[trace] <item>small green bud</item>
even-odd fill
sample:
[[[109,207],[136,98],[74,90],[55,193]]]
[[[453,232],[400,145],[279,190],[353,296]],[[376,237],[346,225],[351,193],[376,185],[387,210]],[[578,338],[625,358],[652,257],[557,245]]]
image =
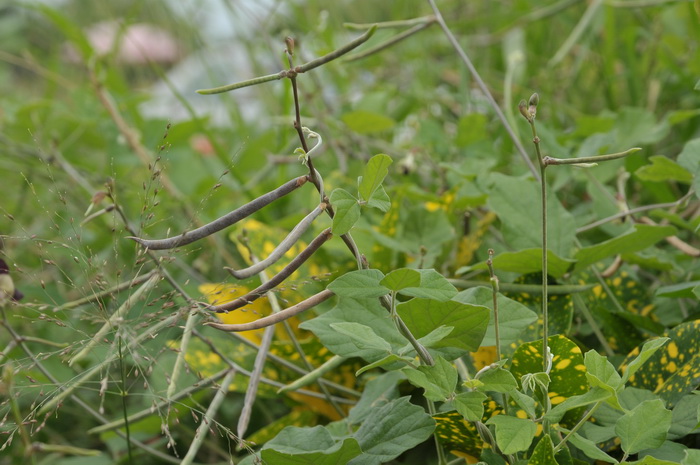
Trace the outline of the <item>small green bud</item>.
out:
[[[527,104],[524,99],[519,102],[518,108],[523,117],[525,117],[528,121],[530,120],[530,116],[527,111]]]
[[[528,104],[531,106],[537,106],[539,102],[539,96],[537,93],[533,93],[529,100]]]

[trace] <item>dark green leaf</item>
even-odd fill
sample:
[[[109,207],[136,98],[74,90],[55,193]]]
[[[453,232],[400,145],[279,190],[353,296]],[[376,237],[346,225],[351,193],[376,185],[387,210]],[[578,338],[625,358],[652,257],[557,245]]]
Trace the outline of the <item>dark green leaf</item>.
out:
[[[659,155],[648,158],[653,164],[643,166],[635,171],[635,175],[640,179],[644,181],[660,182],[667,181],[677,181],[688,184],[692,181],[693,176],[691,172],[672,160],[664,156]]]
[[[481,421],[484,413],[484,403],[487,399],[486,395],[480,392],[471,391],[461,393],[455,396],[454,403],[455,409],[469,421]]]
[[[391,206],[391,201],[383,186],[380,185],[373,193],[367,203],[368,207],[376,208],[384,212],[388,212]]]
[[[454,392],[457,381],[457,369],[450,363],[438,355],[433,366],[421,366],[417,368],[405,368],[401,370],[410,383],[425,390],[424,396],[428,399],[435,401],[444,401],[450,397]]]
[[[643,402],[619,419],[615,427],[616,434],[620,437],[622,449],[629,454],[634,454],[642,450],[659,447],[664,443],[668,431],[671,425],[672,413],[664,407],[664,402],[659,399]]]
[[[411,286],[405,287],[400,290],[401,294],[414,297],[420,297],[442,301],[447,301],[454,297],[458,292],[454,286],[445,278],[439,273],[433,269],[422,269],[416,270],[420,275],[420,286]]]
[[[529,448],[536,433],[537,427],[536,423],[528,419],[523,419],[505,415],[497,415],[490,418],[486,423],[488,425],[495,425],[496,431],[496,440],[499,447],[505,455],[526,450]]]
[[[311,428],[290,427],[285,428],[274,438],[263,446],[260,454],[262,459],[269,463],[284,465],[296,465],[313,464],[324,465],[345,464],[362,453],[358,441],[354,438],[346,438],[342,441],[335,442],[330,433],[322,426],[318,426]]]
[[[420,286],[421,276],[419,272],[413,269],[402,268],[400,269],[394,270],[389,273],[381,280],[380,284],[388,288],[393,291],[398,291],[407,287]]]
[[[523,274],[533,273],[542,271],[542,255],[541,248],[533,248],[511,252],[504,252],[494,257],[493,261],[493,265],[496,270],[512,272]],[[575,260],[559,258],[552,250],[548,250],[548,275],[558,279],[565,274],[576,262]],[[474,266],[473,269],[488,269],[485,261]]]
[[[384,274],[380,270],[370,269],[366,270],[358,270],[346,273],[329,284],[327,288],[337,295],[342,297],[361,298],[374,298],[389,294],[390,290],[379,283],[384,278]]]
[[[555,458],[553,445],[550,435],[545,434],[540,440],[534,450],[527,464],[530,465],[559,465]]]

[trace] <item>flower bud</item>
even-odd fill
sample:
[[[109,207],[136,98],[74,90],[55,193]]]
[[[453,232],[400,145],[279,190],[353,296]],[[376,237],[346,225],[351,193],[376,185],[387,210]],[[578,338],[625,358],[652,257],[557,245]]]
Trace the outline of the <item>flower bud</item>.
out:
[[[293,38],[289,36],[288,35],[285,39],[285,43],[287,48],[287,52],[290,56],[294,54],[294,50],[295,42]]]
[[[523,117],[527,119],[529,122],[530,118],[530,117],[527,111],[527,104],[524,99],[519,102],[518,108]]]

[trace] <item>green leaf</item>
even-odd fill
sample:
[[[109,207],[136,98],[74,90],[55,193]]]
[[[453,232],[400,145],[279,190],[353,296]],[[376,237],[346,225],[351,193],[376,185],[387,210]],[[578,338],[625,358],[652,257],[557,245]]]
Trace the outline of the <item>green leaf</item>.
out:
[[[629,465],[678,465],[678,462],[674,461],[665,460],[656,458],[650,455],[646,455],[642,460],[635,461],[633,462],[629,462]]]
[[[389,130],[394,127],[395,123],[393,119],[382,114],[361,110],[354,111],[344,114],[341,118],[344,123],[352,130],[360,134],[373,134]]]
[[[443,276],[434,269],[421,269],[417,270],[420,275],[420,285],[417,287],[411,286],[400,289],[401,294],[414,297],[419,297],[442,301],[448,301],[455,296],[458,292],[454,286]]]
[[[685,458],[681,461],[681,465],[696,465],[700,464],[700,449],[688,449],[685,451],[686,455]],[[696,0],[696,12],[697,10],[700,17],[700,0]]]
[[[526,413],[528,417],[533,418],[537,416],[536,411],[536,401],[531,397],[517,390],[509,391],[510,398]]]
[[[363,454],[350,461],[350,465],[377,465],[387,462],[428,439],[435,429],[435,421],[419,406],[411,404],[408,397],[403,397],[385,404],[379,408],[373,409],[354,435],[361,447]]]
[[[612,394],[603,388],[595,387],[586,393],[581,395],[573,396],[567,399],[546,413],[545,418],[549,420],[552,423],[558,423],[563,417],[565,413],[573,409],[586,406],[595,403],[605,401],[610,398]]]
[[[638,356],[626,365],[626,369],[622,378],[622,384],[626,383],[641,367],[653,354],[671,339],[667,337],[655,339],[645,342]]]
[[[595,460],[600,460],[604,462],[617,464],[619,462],[604,452],[592,441],[583,437],[577,433],[575,433],[569,437],[570,442],[577,448],[580,450],[588,457]],[[568,433],[570,432],[563,428],[561,428],[563,432]]]
[[[361,208],[357,199],[344,189],[337,188],[331,194],[330,199],[331,203],[335,209],[335,215],[333,219],[332,233],[339,236],[348,232],[354,225],[360,217],[361,213]]]
[[[504,252],[493,258],[493,265],[496,270],[526,274],[538,272],[542,272],[542,255],[541,248],[533,248],[512,252]],[[561,278],[576,262],[576,260],[559,258],[552,250],[548,250],[548,274],[555,278]],[[485,261],[474,266],[473,269],[488,269]]]
[[[350,411],[348,416],[348,420],[351,425],[357,425],[370,415],[372,411],[399,397],[398,385],[404,378],[400,371],[391,371],[383,374],[367,382],[362,392],[362,395],[357,403]]]
[[[499,311],[499,333],[502,349],[522,340],[522,336],[529,326],[537,320],[537,314],[520,303],[506,297],[498,293],[497,300]],[[495,320],[492,307],[492,289],[484,287],[476,287],[461,292],[454,297],[453,300],[464,303],[482,306],[489,308],[490,312],[490,319],[486,333],[482,342],[482,346],[496,346],[495,333]]]
[[[347,336],[353,340],[356,346],[360,349],[373,349],[389,353],[391,350],[391,345],[386,341],[380,337],[369,327],[363,324],[348,322],[340,322],[330,324],[330,327],[336,331]]]
[[[686,143],[677,159],[678,163],[694,175],[693,184],[696,196],[700,198],[700,138],[698,139],[694,139]]]
[[[503,368],[497,367],[488,370],[482,373],[478,379],[484,384],[478,389],[481,391],[490,391],[502,393],[506,393],[514,390],[518,387],[518,383],[511,373]]]
[[[385,275],[379,270],[373,269],[366,269],[349,272],[331,282],[327,288],[340,297],[363,298],[377,298],[389,294],[390,290],[380,284]]]
[[[283,465],[310,465],[314,464],[323,465],[346,464],[353,458],[363,454],[358,441],[354,438],[346,438],[342,441],[336,443],[327,429],[321,426],[309,428],[290,427],[285,428],[274,438],[263,446],[260,454],[262,459],[268,463],[273,463]]]
[[[379,154],[372,157],[368,162],[366,166],[358,188],[360,198],[366,201],[369,201],[374,193],[381,185],[388,172],[388,167],[393,163],[392,158],[385,154]]]
[[[469,421],[481,421],[484,413],[484,402],[489,398],[481,392],[471,391],[469,392],[464,392],[456,395],[454,401],[455,409]]]
[[[532,442],[537,430],[536,423],[528,419],[523,419],[505,415],[497,415],[490,418],[486,423],[488,425],[495,425],[496,431],[496,440],[499,447],[503,453],[508,454],[527,450]]]
[[[488,205],[497,214],[501,221],[501,231],[508,245],[517,250],[536,248],[541,248],[542,244],[541,232],[542,228],[540,206],[540,185],[533,180],[508,176],[498,173],[494,173],[490,176],[493,183],[489,193]],[[575,222],[573,217],[554,196],[550,195],[548,199],[548,249],[561,257],[568,257],[574,245],[575,231]]]
[[[372,348],[366,348],[360,349],[354,339],[331,328],[331,324],[336,323],[353,322],[368,326],[380,337],[391,344],[393,352],[397,352],[405,343],[405,338],[399,334],[395,324],[391,321],[389,313],[384,309],[376,299],[364,299],[360,301],[348,298],[341,298],[336,306],[331,310],[313,319],[301,323],[300,328],[312,331],[320,340],[323,345],[336,355],[351,357],[360,357],[371,363],[378,361],[387,355],[386,351]]]
[[[648,247],[669,236],[676,234],[677,230],[671,226],[657,226],[637,224],[635,230],[601,243],[580,249],[574,256],[578,261],[575,267],[576,270],[580,270],[605,258],[617,255],[623,253],[628,253],[640,251]]]
[[[678,181],[687,184],[691,182],[693,177],[692,173],[674,161],[664,156],[658,155],[648,158],[653,163],[650,165],[644,165],[635,171],[635,175],[640,179],[644,181],[660,182],[667,181]]]
[[[367,203],[368,207],[376,208],[384,212],[388,212],[391,206],[391,201],[383,186],[380,185],[372,194],[370,198]]]
[[[698,421],[698,410],[700,407],[700,395],[689,395],[684,397],[677,403],[673,409],[672,425],[668,433],[667,440],[674,440],[681,439],[696,429]]]
[[[453,331],[453,327],[444,326],[440,326],[425,336],[421,337],[417,339],[420,344],[427,348],[435,347],[438,342],[442,340],[446,337]],[[409,341],[399,352],[399,354],[404,354],[408,353],[414,349],[413,345]]]
[[[607,359],[607,357],[602,356],[595,351],[591,350],[585,354],[586,376],[589,384],[594,388],[600,388],[610,393],[611,397],[606,401],[616,409],[623,410],[616,395],[623,389],[624,385],[621,377],[612,364]]]
[[[628,454],[634,454],[642,450],[659,447],[664,443],[668,431],[671,425],[672,413],[664,407],[664,402],[659,399],[643,402],[620,418],[615,426],[615,433],[620,437],[622,449]]]
[[[428,299],[416,298],[397,306],[397,311],[415,337],[419,338],[424,336],[441,326],[449,326],[454,328],[448,336],[436,344],[436,348],[452,347],[468,351],[476,351],[482,340],[488,323],[489,309],[485,307],[466,304],[453,301],[441,302]]]
[[[559,465],[555,458],[553,445],[550,435],[545,434],[540,440],[534,450],[528,462],[528,465]]]
[[[393,291],[398,291],[407,287],[411,287],[420,286],[421,276],[419,272],[413,269],[401,268],[390,272],[380,281],[381,285],[386,287]]]
[[[406,377],[413,385],[424,389],[424,395],[427,399],[435,401],[444,401],[454,393],[457,381],[457,370],[453,365],[438,355],[433,366],[421,366],[417,368],[405,368],[401,370]]]

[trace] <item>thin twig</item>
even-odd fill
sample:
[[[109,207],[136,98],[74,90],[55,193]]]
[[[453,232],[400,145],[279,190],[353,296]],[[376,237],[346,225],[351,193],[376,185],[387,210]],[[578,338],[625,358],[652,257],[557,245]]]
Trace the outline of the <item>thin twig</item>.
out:
[[[393,36],[389,39],[379,44],[364,51],[355,54],[349,55],[342,60],[344,62],[350,62],[362,59],[379,52],[394,45],[399,42],[433,25],[436,21],[433,16],[431,20],[418,24],[407,30]]]
[[[301,65],[288,70],[283,70],[278,73],[264,76],[236,83],[214,88],[197,90],[196,92],[204,95],[208,95],[231,91],[237,89],[275,80],[286,78],[295,78],[296,75],[304,73],[329,62],[347,53],[368,40],[376,31],[376,27],[372,27],[362,35],[344,46],[337,49],[323,56]]]

